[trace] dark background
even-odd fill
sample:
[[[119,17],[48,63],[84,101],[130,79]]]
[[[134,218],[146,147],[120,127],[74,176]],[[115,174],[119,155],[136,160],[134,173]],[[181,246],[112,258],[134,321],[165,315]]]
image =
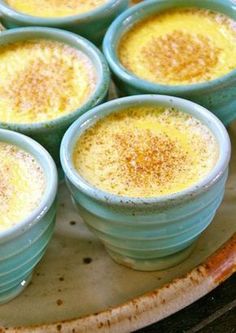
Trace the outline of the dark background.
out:
[[[210,293],[198,301],[175,314],[155,324],[135,332],[138,333],[214,333],[236,333],[236,273],[234,275]]]

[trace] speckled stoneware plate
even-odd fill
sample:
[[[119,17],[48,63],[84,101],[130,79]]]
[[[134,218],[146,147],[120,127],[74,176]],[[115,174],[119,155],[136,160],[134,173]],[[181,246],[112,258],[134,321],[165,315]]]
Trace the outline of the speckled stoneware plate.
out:
[[[229,129],[233,145],[233,149],[230,175],[224,201],[214,221],[201,237],[193,253],[186,261],[175,267],[161,272],[137,272],[114,263],[106,253],[102,245],[88,230],[73,207],[68,192],[62,183],[59,192],[59,210],[55,234],[44,259],[37,268],[34,274],[32,282],[19,297],[5,305],[0,306],[0,333],[97,333],[123,333],[130,332],[160,320],[187,306],[212,290],[236,270],[236,225],[235,221],[236,211],[236,122]]]
[[[233,150],[230,175],[224,202],[210,227],[204,232],[191,256],[183,263],[170,269],[159,272],[137,272],[114,263],[106,253],[101,243],[89,231],[74,209],[68,192],[65,185],[61,185],[59,191],[59,209],[56,230],[45,257],[35,271],[32,282],[19,297],[5,305],[0,306],[0,333],[40,333],[44,332],[87,333],[121,333],[130,332],[162,319],[192,303],[213,289],[233,273],[236,268],[236,225],[235,221],[236,211],[236,122],[229,130],[233,145]]]

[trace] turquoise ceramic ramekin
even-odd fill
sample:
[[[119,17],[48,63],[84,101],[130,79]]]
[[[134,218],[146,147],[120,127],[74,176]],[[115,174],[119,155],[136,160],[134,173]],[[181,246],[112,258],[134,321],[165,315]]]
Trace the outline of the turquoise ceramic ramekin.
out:
[[[151,0],[147,0],[142,3],[128,10],[116,19],[108,30],[104,39],[103,48],[105,56],[114,75],[115,82],[121,95],[133,95],[151,93],[158,94],[171,95],[186,98],[202,105],[214,113],[226,125],[236,119],[236,70],[233,71],[226,75],[214,80],[208,82],[196,84],[174,86],[157,84],[146,81],[137,77],[124,68],[120,62],[117,55],[117,47],[121,37],[136,23],[151,15],[171,8],[182,7],[198,7],[205,8],[221,12],[236,20],[236,6],[233,0]]]
[[[7,28],[13,28],[29,26],[38,26],[58,28],[70,31],[78,34],[88,39],[98,45],[101,43],[107,29],[114,19],[128,7],[128,0],[107,0],[105,4],[98,7],[93,10],[86,13],[58,18],[45,18],[28,15],[14,10],[4,0],[0,0],[0,14],[3,25]]]
[[[13,227],[0,232],[0,304],[7,302],[17,296],[26,286],[29,282],[31,278],[33,270],[41,259],[45,252],[52,235],[55,223],[56,207],[57,179],[57,171],[54,161],[45,149],[35,141],[21,134],[7,130],[0,129],[0,142],[6,142],[17,146],[26,151],[36,158],[38,162],[43,168],[46,179],[46,188],[40,204],[25,220],[21,221]]]
[[[4,123],[0,121],[0,128],[4,128],[23,133],[31,137],[43,145],[47,149],[54,159],[57,165],[59,165],[59,150],[62,137],[67,129],[77,118],[90,109],[104,101],[106,99],[110,82],[110,73],[106,62],[100,51],[91,43],[85,39],[72,33],[56,29],[44,28],[38,27],[40,28],[28,28],[14,29],[0,33],[0,46],[9,43],[25,40],[44,38],[61,42],[80,50],[86,54],[91,60],[94,66],[98,80],[96,87],[91,96],[85,104],[70,113],[58,118],[54,120],[30,124]]]
[[[156,95],[140,95],[114,100],[97,107],[85,114],[70,127],[64,136],[61,147],[61,161],[66,177],[66,181],[71,192],[74,202],[78,206],[79,212],[89,227],[100,239],[104,244],[108,252],[114,260],[129,267],[139,270],[155,270],[164,269],[181,261],[190,254],[195,242],[203,231],[211,222],[223,198],[228,172],[228,165],[230,157],[230,141],[226,129],[214,115],[204,108],[192,102],[175,97]],[[82,133],[100,119],[114,112],[119,112],[128,107],[143,105],[174,107],[194,116],[207,126],[213,133],[218,141],[219,149],[219,158],[215,166],[207,176],[195,185],[181,192],[170,195],[152,198],[134,198],[115,195],[105,192],[94,187],[83,179],[76,171],[73,165],[72,156],[75,144]]]

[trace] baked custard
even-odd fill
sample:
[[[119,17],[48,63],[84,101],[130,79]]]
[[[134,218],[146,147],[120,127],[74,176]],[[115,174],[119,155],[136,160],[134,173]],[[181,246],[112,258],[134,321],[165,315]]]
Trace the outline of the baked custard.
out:
[[[44,173],[41,167],[34,157],[27,152],[14,145],[0,141],[0,232],[8,229],[27,218],[28,215],[36,209],[42,199],[46,186],[46,182]]]
[[[69,16],[86,13],[99,7],[108,2],[108,0],[6,0],[6,3],[15,10],[19,12],[33,16],[40,17],[49,17],[53,18]]]
[[[236,69],[236,21],[235,21],[223,14],[205,9],[189,8],[183,8],[181,9],[173,9],[159,13],[144,20],[138,23],[125,33],[118,46],[118,56],[122,65],[129,71],[139,78],[149,81],[153,83],[168,85],[184,85],[204,82],[216,79]]]
[[[90,59],[82,52],[68,45],[56,41],[39,39],[14,43],[0,46],[0,122],[17,123],[35,123],[53,120],[74,111],[85,103],[89,99],[95,88],[97,79],[95,69]]]
[[[219,150],[217,140],[211,131],[200,121],[190,115],[176,109],[151,106],[133,107],[107,116],[85,131],[79,138],[75,146],[73,154],[73,162],[76,170],[85,180],[97,188],[113,194],[131,197],[155,197],[179,192],[192,186],[205,177],[212,169],[218,160]]]

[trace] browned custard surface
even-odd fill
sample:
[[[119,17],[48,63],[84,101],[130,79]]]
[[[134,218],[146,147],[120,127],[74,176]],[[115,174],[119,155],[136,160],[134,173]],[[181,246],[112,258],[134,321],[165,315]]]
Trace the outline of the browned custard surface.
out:
[[[184,190],[201,180],[214,166],[218,158],[218,145],[214,136],[206,126],[193,117],[175,109],[148,106],[129,109],[110,115],[99,121],[92,127],[85,131],[76,144],[73,156],[74,165],[79,174],[87,181],[94,186],[107,192],[124,196],[135,197],[152,197],[175,193]]]
[[[46,186],[46,182],[44,173],[41,167],[33,156],[17,147],[11,144],[0,142],[0,233],[25,219],[32,211],[36,209],[42,199]]]
[[[165,11],[142,21],[129,30],[122,38],[118,48],[118,57],[125,68],[140,78],[156,83],[171,85],[179,85],[203,82],[215,79],[228,73],[236,68],[236,22],[229,18],[223,14],[203,9],[191,8]]]
[[[90,97],[96,86],[97,79],[94,67],[90,59],[82,52],[68,45],[55,41],[39,39],[40,40],[32,40],[0,46],[0,122],[21,123],[33,123],[53,120],[74,111],[85,103]]]

